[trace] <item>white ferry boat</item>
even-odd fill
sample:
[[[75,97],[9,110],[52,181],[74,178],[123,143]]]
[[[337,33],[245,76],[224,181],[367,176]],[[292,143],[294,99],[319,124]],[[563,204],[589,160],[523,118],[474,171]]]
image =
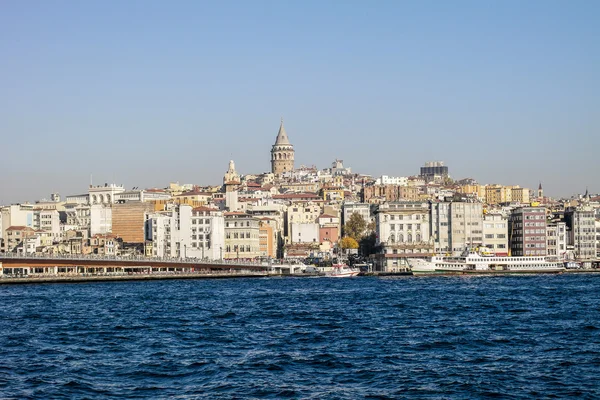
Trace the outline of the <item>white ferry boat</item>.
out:
[[[341,278],[356,277],[360,272],[358,268],[353,268],[344,263],[340,264],[333,264],[332,269],[326,273],[327,278],[328,277]]]
[[[429,259],[407,259],[408,263],[414,275],[431,274],[445,274],[510,273],[557,273],[565,270],[564,263],[558,260],[543,256],[534,256],[516,257],[488,255],[482,255],[472,250],[467,250],[457,257],[446,257],[434,256]]]

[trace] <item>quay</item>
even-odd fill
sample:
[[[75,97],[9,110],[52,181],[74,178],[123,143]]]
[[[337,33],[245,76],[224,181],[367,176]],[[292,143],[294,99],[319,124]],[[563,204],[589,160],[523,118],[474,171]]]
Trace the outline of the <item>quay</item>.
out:
[[[286,264],[269,263],[251,260],[215,260],[188,258],[157,258],[138,256],[53,255],[29,255],[6,253],[0,253],[0,283],[69,282],[101,281],[144,280],[171,279],[206,279],[294,275],[299,273],[298,266]]]

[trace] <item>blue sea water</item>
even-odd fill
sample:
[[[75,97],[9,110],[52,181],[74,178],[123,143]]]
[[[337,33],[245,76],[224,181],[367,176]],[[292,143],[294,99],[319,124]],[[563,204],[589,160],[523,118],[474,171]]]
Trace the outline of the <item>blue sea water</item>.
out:
[[[338,279],[318,278],[203,280],[0,286],[0,398],[232,398],[309,398],[313,399],[398,398],[600,398],[600,275],[555,275],[551,276],[375,278]]]

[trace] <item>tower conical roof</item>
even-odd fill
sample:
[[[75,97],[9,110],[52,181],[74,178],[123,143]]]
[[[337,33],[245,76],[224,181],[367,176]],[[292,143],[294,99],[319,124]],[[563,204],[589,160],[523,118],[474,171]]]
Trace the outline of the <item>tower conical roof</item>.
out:
[[[281,119],[281,123],[278,134],[276,140],[275,145],[290,145],[290,143],[286,132],[283,123],[283,119]]]

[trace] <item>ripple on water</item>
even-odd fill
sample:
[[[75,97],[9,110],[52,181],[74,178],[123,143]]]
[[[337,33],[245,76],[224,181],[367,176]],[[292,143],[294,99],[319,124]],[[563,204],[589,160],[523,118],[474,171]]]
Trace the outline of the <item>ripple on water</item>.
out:
[[[249,279],[214,281],[182,281],[38,285],[0,287],[0,393],[6,398],[167,398],[338,398],[481,398],[600,397],[599,385],[595,384],[600,358],[600,297],[595,276],[561,276],[408,278],[335,280],[325,279]]]

